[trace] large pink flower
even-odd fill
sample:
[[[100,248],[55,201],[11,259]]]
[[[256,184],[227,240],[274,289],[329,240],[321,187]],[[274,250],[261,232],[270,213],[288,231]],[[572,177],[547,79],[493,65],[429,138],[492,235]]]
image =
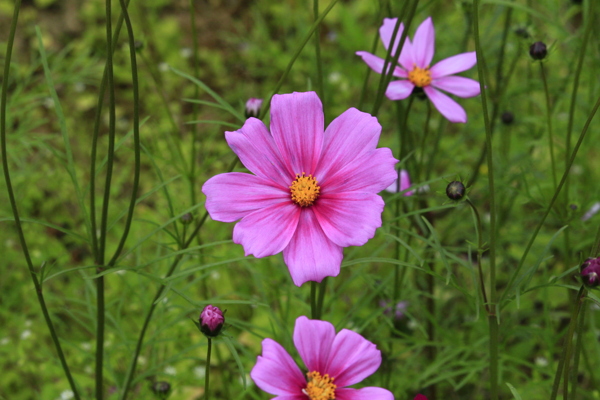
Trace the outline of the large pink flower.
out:
[[[397,161],[389,148],[376,148],[381,130],[376,118],[352,108],[340,115],[324,130],[322,105],[315,92],[274,95],[271,105],[271,134],[260,120],[250,117],[239,131],[224,133],[228,144],[252,174],[234,172],[217,175],[206,182],[202,190],[207,197],[206,207],[212,219],[224,222],[233,222],[241,219],[234,228],[233,241],[243,246],[246,254],[260,258],[282,252],[295,285],[299,286],[308,281],[321,281],[324,277],[338,275],[343,256],[342,247],[363,245],[374,236],[376,229],[381,226],[381,216],[384,206],[383,200],[377,193],[389,186],[396,176],[394,165]]]
[[[466,98],[475,96],[480,93],[480,87],[477,81],[463,77],[451,75],[468,70],[476,64],[476,56],[475,52],[462,53],[443,60],[430,67],[434,52],[435,42],[435,33],[431,17],[428,17],[418,28],[411,43],[407,36],[399,58],[399,64],[395,69],[392,75],[404,79],[390,82],[385,95],[392,100],[401,100],[407,98],[415,88],[421,88],[442,115],[452,122],[467,122],[467,115],[463,108],[448,96],[438,90],[443,90],[460,97]],[[390,19],[386,18],[379,30],[381,39],[385,48],[389,50],[389,45],[397,19]],[[384,60],[370,53],[363,51],[359,51],[355,53],[362,57],[369,67],[379,73],[383,70]],[[403,29],[403,25],[397,34],[394,48],[391,54],[395,53]]]
[[[336,335],[334,326],[329,321],[311,320],[302,315],[296,321],[293,337],[294,344],[308,371],[305,376],[291,357],[281,345],[271,339],[265,339],[262,343],[263,352],[249,375],[260,389],[277,396],[272,400],[325,400],[329,399],[344,400],[394,400],[392,393],[385,389],[377,387],[367,387],[360,389],[344,388],[361,381],[375,372],[381,364],[381,354],[375,345],[354,331],[343,329]]]

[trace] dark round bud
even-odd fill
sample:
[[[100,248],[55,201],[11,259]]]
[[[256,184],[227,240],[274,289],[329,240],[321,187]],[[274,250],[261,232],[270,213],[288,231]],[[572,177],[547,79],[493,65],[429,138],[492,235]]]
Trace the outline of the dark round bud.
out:
[[[545,58],[547,54],[547,49],[546,45],[542,42],[539,41],[532,44],[529,51],[531,57],[535,60],[541,60]]]
[[[516,29],[515,28],[514,33],[519,37],[525,39],[529,39],[531,36],[527,28],[523,27],[520,27]]]
[[[192,213],[186,213],[180,218],[180,222],[185,225],[187,225],[193,222],[194,218],[194,217]]]
[[[512,124],[514,121],[514,115],[513,113],[509,111],[505,111],[501,116],[501,120],[503,124],[508,125]]]
[[[598,258],[589,258],[581,265],[580,270],[580,275],[583,282],[586,286],[593,288],[600,286],[600,257]]]
[[[156,394],[159,399],[166,399],[171,389],[171,385],[167,382],[163,381],[158,381],[153,384],[151,388],[154,393]]]
[[[466,191],[465,187],[463,183],[459,181],[454,181],[450,183],[449,183],[446,189],[446,193],[448,197],[449,198],[456,201],[462,199],[464,196]]]

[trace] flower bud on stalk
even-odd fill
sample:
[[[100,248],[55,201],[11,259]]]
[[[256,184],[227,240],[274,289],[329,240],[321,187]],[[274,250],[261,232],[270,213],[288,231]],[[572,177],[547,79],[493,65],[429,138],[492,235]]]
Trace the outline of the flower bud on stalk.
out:
[[[202,333],[210,338],[218,336],[223,326],[224,322],[224,314],[217,306],[207,305],[203,310],[199,318],[199,322],[197,325]]]
[[[509,111],[505,111],[501,116],[501,120],[503,124],[507,125],[511,125],[514,121],[514,115],[513,113]]]
[[[546,57],[547,53],[547,48],[546,46],[543,42],[539,41],[532,44],[529,51],[531,57],[535,60],[542,60]]]
[[[588,258],[581,266],[581,270],[580,274],[583,282],[587,287],[592,288],[598,287],[600,284],[600,257],[596,258]]]
[[[446,194],[451,200],[458,201],[462,199],[465,195],[466,191],[466,189],[463,183],[459,181],[454,181],[449,183],[446,189]]]
[[[168,382],[164,381],[160,381],[156,382],[152,385],[151,390],[155,393],[157,398],[162,400],[163,399],[167,399],[170,391],[171,390],[171,386]]]
[[[258,118],[262,106],[263,100],[258,98],[251,98],[246,102],[245,111],[245,117],[248,118],[253,117]]]

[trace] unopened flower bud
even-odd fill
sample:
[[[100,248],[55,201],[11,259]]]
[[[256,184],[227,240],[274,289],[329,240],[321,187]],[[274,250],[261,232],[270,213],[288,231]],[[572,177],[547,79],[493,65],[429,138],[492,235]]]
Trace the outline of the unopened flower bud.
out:
[[[245,111],[245,117],[248,118],[253,117],[258,118],[262,106],[263,100],[258,98],[251,98],[246,102]]]
[[[539,41],[532,44],[529,51],[531,57],[535,60],[541,60],[545,58],[547,54],[547,48],[546,46],[543,42]]]
[[[206,336],[211,337],[216,337],[220,332],[223,326],[224,322],[224,314],[217,306],[207,305],[203,310],[199,318],[199,323],[200,329]]]
[[[592,288],[600,286],[600,257],[592,259],[593,258],[588,258],[581,266],[581,271],[580,273],[583,283],[587,286]]]
[[[513,113],[509,111],[505,111],[501,116],[501,120],[503,124],[508,125],[512,124],[514,121],[514,115]]]
[[[164,381],[158,381],[153,384],[151,388],[153,392],[157,395],[157,398],[162,399],[167,399],[169,393],[171,389],[171,385],[168,382]]]
[[[514,33],[519,37],[525,39],[529,39],[531,36],[527,28],[523,27],[519,27],[514,30]]]
[[[187,213],[183,215],[182,215],[180,219],[180,222],[185,225],[187,225],[194,221],[194,217],[192,213]]]
[[[454,181],[449,183],[446,189],[446,193],[448,197],[452,200],[456,201],[460,200],[464,197],[466,190],[466,189],[463,183],[459,181]]]

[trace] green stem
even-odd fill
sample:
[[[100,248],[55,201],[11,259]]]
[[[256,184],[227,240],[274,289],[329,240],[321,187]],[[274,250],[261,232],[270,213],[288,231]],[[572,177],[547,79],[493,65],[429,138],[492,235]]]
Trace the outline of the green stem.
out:
[[[512,274],[504,292],[500,299],[500,304],[504,300],[507,294],[511,292],[512,286],[520,271],[524,264],[526,258],[541,228],[554,205],[566,180],[572,165],[577,155],[579,149],[585,137],[591,123],[600,105],[600,96],[596,102],[585,124],[571,155],[569,163],[549,204],[543,216],[535,229],[515,270]]]
[[[311,318],[314,319],[319,319],[317,307],[317,282],[311,280],[310,285],[310,294],[311,314]]]
[[[496,317],[496,208],[496,203],[494,179],[494,172],[492,146],[492,133],[487,103],[487,92],[486,85],[488,81],[486,73],[486,64],[481,45],[479,26],[479,0],[474,0],[474,8],[473,12],[474,22],[474,34],[476,49],[482,108],[484,119],[486,135],[486,146],[488,173],[488,183],[490,194],[490,243],[489,254],[490,276],[490,314],[488,318],[489,322],[490,336],[490,347],[489,351],[490,359],[490,380],[491,400],[498,400],[498,321]]]
[[[466,201],[470,206],[474,213],[476,218],[477,227],[478,245],[477,260],[480,285],[481,292],[484,306],[489,316],[490,310],[485,287],[485,283],[482,268],[482,254],[484,250],[483,247],[483,232],[482,228],[481,219],[477,209],[473,204],[470,199],[467,198]]]
[[[192,205],[196,203],[196,160],[197,150],[196,143],[198,139],[198,124],[191,124],[192,130],[192,138],[190,146],[190,175],[189,179],[191,200]],[[194,0],[190,0],[190,19],[192,31],[193,47],[193,69],[195,78],[199,78],[200,73],[198,48],[199,48],[194,4]],[[199,120],[198,115],[199,107],[197,103],[192,103],[192,116],[194,121]],[[198,85],[194,85],[194,98],[197,99],[200,97]]]
[[[554,188],[555,191],[557,187],[557,179],[556,166],[554,154],[553,134],[552,129],[552,116],[551,103],[547,79],[543,62],[539,62],[541,75],[544,87],[546,104],[546,114],[548,134],[549,146],[550,152],[552,173]]]
[[[317,303],[318,319],[321,319],[323,314],[323,309],[324,299],[326,291],[328,279],[328,277],[325,277],[320,283],[319,285],[319,289]]]
[[[23,231],[10,176],[7,151],[6,130],[6,117],[7,99],[12,53],[21,4],[21,0],[16,0],[7,43],[2,84],[2,89],[0,103],[0,144],[2,159],[3,171],[10,203],[22,251],[27,264],[28,268],[43,315],[64,372],[76,400],[80,400],[80,396],[72,376],[65,357],[57,334],[43,296],[43,289],[38,279],[38,275],[33,266]]]
[[[365,76],[362,87],[361,93],[358,104],[357,108],[362,111],[365,99],[369,80],[371,72],[371,68],[367,66]],[[371,47],[371,54],[375,54],[378,46],[379,40],[379,34],[376,34],[374,37],[373,43]],[[381,7],[378,17],[377,21],[379,24],[382,19],[384,13],[384,9],[385,8]]]
[[[333,7],[339,0],[332,0],[328,6],[319,16],[319,17],[312,26],[308,33],[306,34],[297,50],[292,57],[285,70],[282,76],[275,86],[275,88],[265,103],[266,105],[263,109],[260,114],[259,119],[263,119],[269,110],[272,97],[277,93],[286,79],[290,72],[293,65],[300,54],[312,36],[315,31],[319,26],[325,17]]]
[[[211,354],[212,344],[212,340],[209,336],[208,340],[207,351],[206,363],[205,374],[205,385],[204,398],[205,400],[209,400],[210,395],[209,397],[210,366]]]
[[[323,74],[323,66],[321,57],[320,42],[320,25],[318,25],[314,31],[315,53],[317,68],[317,93],[321,100],[323,106],[324,114],[326,113],[327,107],[326,108]],[[319,13],[319,0],[313,0],[313,9],[315,23],[318,19]],[[327,121],[326,117],[324,121]]]
[[[585,325],[585,317],[587,308],[582,303],[582,308],[580,312],[579,321],[576,328],[575,335],[577,339],[574,357],[574,363],[573,368],[571,372],[571,377],[572,389],[570,398],[577,399],[577,387],[578,389],[577,381],[578,371],[582,347],[583,339],[583,333]],[[584,293],[581,301],[584,302],[583,298],[586,294]]]

